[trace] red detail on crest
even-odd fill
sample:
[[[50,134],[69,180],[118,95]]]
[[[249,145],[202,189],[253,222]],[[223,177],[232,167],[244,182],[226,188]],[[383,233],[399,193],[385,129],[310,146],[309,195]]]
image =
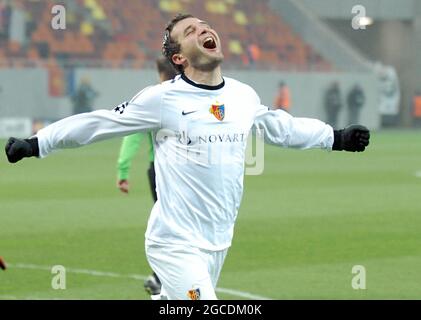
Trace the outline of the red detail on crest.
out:
[[[225,108],[223,104],[221,105],[212,105],[210,109],[209,108],[210,113],[214,115],[218,120],[222,121],[224,119],[225,113]]]
[[[191,289],[193,290],[189,290],[187,296],[188,294],[188,297],[192,300],[200,300],[200,289]]]

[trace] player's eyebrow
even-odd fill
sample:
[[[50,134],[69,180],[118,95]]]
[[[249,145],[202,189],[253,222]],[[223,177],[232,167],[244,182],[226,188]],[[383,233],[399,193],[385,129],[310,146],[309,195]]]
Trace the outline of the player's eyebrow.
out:
[[[192,28],[193,28],[193,25],[191,24],[185,28],[183,34],[184,35],[186,35],[188,31]],[[205,21],[199,21],[199,24],[202,24],[207,26],[210,27],[210,25]]]
[[[209,23],[208,23],[205,21],[201,21],[198,23],[203,24],[210,27]]]
[[[184,30],[183,34],[186,35],[189,30],[192,29],[193,25],[188,25],[190,26],[187,26]]]

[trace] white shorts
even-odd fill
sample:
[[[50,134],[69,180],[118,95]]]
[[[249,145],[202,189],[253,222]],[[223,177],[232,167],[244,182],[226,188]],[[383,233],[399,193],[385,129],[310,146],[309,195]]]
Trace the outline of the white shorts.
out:
[[[156,273],[162,284],[161,293],[161,299],[180,300],[184,300],[188,299],[195,300],[213,300],[217,299],[215,292],[216,286],[228,249],[217,251],[209,251],[186,245],[172,244],[169,245],[147,242],[145,246],[148,261],[152,269]]]

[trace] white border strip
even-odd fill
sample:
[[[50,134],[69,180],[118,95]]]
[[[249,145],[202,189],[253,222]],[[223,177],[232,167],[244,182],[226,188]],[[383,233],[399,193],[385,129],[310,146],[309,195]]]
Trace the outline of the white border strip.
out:
[[[82,274],[99,277],[119,278],[132,279],[140,281],[143,281],[147,279],[147,276],[143,275],[135,274],[130,274],[126,275],[113,272],[107,272],[87,269],[71,268],[66,268],[66,272],[77,274]],[[271,300],[271,298],[253,294],[248,292],[218,287],[215,291],[222,293],[233,296],[255,300]],[[40,270],[47,271],[51,272],[52,267],[32,264],[20,263],[12,264],[8,263],[8,268],[25,269]],[[0,295],[0,299],[17,299],[16,297],[7,295]]]

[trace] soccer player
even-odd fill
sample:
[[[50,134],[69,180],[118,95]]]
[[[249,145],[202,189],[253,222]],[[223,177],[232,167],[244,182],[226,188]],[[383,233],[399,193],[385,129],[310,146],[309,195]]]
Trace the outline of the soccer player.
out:
[[[154,158],[153,138],[151,133],[146,134],[136,133],[131,135],[124,137],[120,150],[119,157],[117,163],[118,175],[117,186],[119,190],[125,193],[129,193],[129,182],[128,178],[131,165],[133,158],[140,148],[140,143],[142,139],[147,139],[148,147],[148,153],[150,164],[147,173],[151,191],[154,202],[158,201],[157,199],[155,179]],[[160,83],[174,78],[177,74],[177,72],[173,66],[165,57],[160,57],[156,62]],[[161,290],[161,283],[155,272],[145,280],[144,285],[146,291],[151,295],[158,295]]]
[[[258,128],[264,130],[264,141],[275,145],[302,149],[317,148],[329,150],[364,151],[369,142],[369,130],[363,126],[354,125],[338,130],[316,119],[296,118],[281,110],[273,110],[261,104],[259,97],[251,87],[233,79],[222,76],[220,64],[223,60],[220,38],[208,23],[190,15],[178,15],[166,26],[163,42],[163,53],[182,74],[174,79],[143,90],[128,102],[123,103],[112,110],[99,110],[66,118],[41,129],[34,137],[23,140],[10,138],[6,145],[7,158],[12,163],[31,156],[43,158],[58,149],[76,147],[117,136],[138,132],[152,131],[154,135],[156,182],[158,199],[151,212],[145,236],[145,248],[148,261],[162,282],[161,297],[171,299],[216,299],[215,289],[222,266],[233,237],[234,225],[242,197],[245,153],[247,138],[251,129]]]

